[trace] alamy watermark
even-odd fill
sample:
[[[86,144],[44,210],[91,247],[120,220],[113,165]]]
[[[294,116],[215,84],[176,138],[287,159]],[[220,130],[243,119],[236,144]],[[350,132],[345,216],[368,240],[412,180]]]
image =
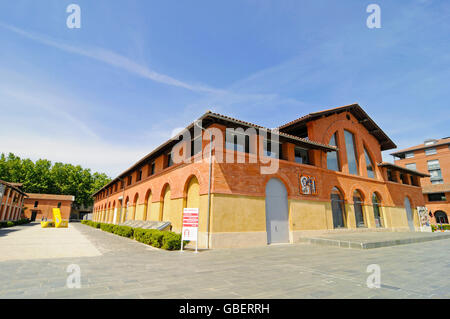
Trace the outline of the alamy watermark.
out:
[[[71,14],[67,17],[66,24],[69,29],[72,29],[77,28],[77,29],[81,28],[81,9],[79,5],[75,4],[71,4],[67,6],[66,11],[66,12]]]
[[[380,288],[381,286],[381,269],[379,265],[377,264],[371,264],[367,266],[366,271],[366,272],[371,274],[367,277],[366,283],[368,288],[372,289],[375,288]]]
[[[71,264],[67,267],[66,272],[70,274],[69,275],[66,280],[66,287],[70,289],[76,288],[77,289],[81,288],[81,269],[79,265],[75,264]]]
[[[381,28],[381,7],[377,4],[371,4],[367,6],[366,11],[366,12],[371,14],[367,17],[366,24],[369,29],[372,29],[377,28],[377,29]]]

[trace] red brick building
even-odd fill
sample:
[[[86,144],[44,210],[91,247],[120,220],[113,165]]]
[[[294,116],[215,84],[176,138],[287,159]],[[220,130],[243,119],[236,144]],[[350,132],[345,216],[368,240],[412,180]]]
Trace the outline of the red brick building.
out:
[[[69,195],[39,194],[28,193],[24,203],[25,211],[24,215],[32,221],[41,221],[42,218],[53,219],[53,208],[60,208],[62,220],[69,220],[72,208],[72,205],[76,197]]]
[[[440,139],[431,139],[427,140],[422,144],[397,151],[391,154],[397,158],[394,163],[407,168],[416,169],[424,172],[428,171],[430,176],[422,178],[421,183],[423,192],[424,200],[431,216],[431,222],[434,224],[438,223],[449,224],[450,204],[450,137]]]
[[[0,221],[15,221],[23,218],[21,217],[24,201],[27,195],[20,189],[21,184],[15,183],[10,183],[0,180]]]
[[[357,103],[307,115],[274,129],[270,129],[215,113],[208,112],[187,127],[179,136],[164,143],[132,166],[94,194],[94,221],[122,223],[128,220],[170,221],[175,232],[181,232],[183,208],[199,208],[199,246],[211,248],[253,246],[279,242],[297,242],[303,236],[325,232],[393,230],[413,231],[419,226],[416,207],[425,205],[419,179],[428,175],[403,167],[383,162],[381,152],[397,147]],[[211,165],[208,158],[212,138]]]

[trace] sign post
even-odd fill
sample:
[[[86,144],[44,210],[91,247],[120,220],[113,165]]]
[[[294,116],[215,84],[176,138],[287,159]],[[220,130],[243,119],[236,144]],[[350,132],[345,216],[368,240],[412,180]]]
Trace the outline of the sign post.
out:
[[[183,251],[183,241],[186,240],[192,241],[196,241],[196,245],[195,252],[198,253],[198,221],[199,217],[198,214],[199,208],[184,208],[183,213],[183,223],[182,232],[181,247],[181,251]]]
[[[432,230],[429,221],[428,215],[428,211],[426,207],[417,207],[418,218],[419,220],[419,224],[421,232],[432,232]]]

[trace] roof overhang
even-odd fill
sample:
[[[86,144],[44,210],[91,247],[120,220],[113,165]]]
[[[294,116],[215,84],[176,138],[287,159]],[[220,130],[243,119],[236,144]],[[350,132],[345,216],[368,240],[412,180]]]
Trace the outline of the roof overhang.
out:
[[[404,167],[393,164],[391,163],[383,162],[376,164],[380,167],[385,167],[394,169],[409,174],[421,177],[430,177],[430,175],[428,174],[419,172],[419,171],[408,169]]]
[[[339,113],[346,112],[350,112],[358,121],[361,124],[377,139],[380,144],[382,151],[393,149],[397,147],[396,145],[388,136],[370,117],[362,108],[358,103],[348,105],[326,110],[309,114],[287,123],[279,127],[280,131],[287,131],[306,125],[306,123],[319,118],[328,116]]]
[[[263,130],[271,134],[275,134],[282,138],[290,141],[295,144],[302,146],[309,149],[314,149],[321,150],[326,152],[337,151],[337,147],[316,142],[281,132],[277,129],[271,129],[258,125],[209,111],[208,111],[199,118],[190,124],[171,139],[162,144],[137,162],[132,166],[120,174],[110,182],[103,187],[91,195],[94,196],[103,190],[109,187],[118,181],[123,180],[123,178],[137,168],[142,166],[153,157],[159,156],[178,143],[180,139],[186,131],[190,131],[193,130],[195,125],[201,125],[204,129],[215,123],[231,123],[238,127],[252,127],[259,130]]]

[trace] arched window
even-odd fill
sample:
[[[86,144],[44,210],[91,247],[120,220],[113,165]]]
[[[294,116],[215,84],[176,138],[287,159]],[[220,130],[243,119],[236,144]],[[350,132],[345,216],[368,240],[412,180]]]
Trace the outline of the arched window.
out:
[[[381,213],[381,209],[380,207],[381,203],[379,197],[376,193],[373,193],[372,198],[372,203],[374,215],[374,218],[376,227],[384,227],[383,219]]]
[[[344,202],[343,197],[341,193],[337,187],[332,188],[331,197],[331,203],[333,222],[333,227],[336,228],[342,228],[346,227],[345,211],[344,206]]]
[[[340,171],[340,166],[338,152],[336,151],[332,151],[334,152],[328,152],[327,155],[327,168],[334,171]],[[333,146],[337,146],[337,135],[338,134],[334,133],[331,138],[329,142],[329,145]]]
[[[146,200],[146,204],[147,202],[145,214],[144,216],[144,220],[150,220],[151,213],[152,199],[152,193],[153,192],[149,191]]]
[[[375,168],[373,162],[368,153],[366,148],[364,147],[365,160],[366,164],[367,172],[369,178],[376,178],[375,173]]]
[[[435,215],[435,219],[437,224],[447,224],[449,223],[447,214],[445,212],[441,211],[436,211],[434,215]]]
[[[347,158],[349,173],[355,175],[359,175],[358,162],[357,157],[357,153],[355,145],[355,139],[354,134],[346,130],[344,130],[345,146],[346,146]]]
[[[357,190],[354,191],[353,198],[355,215],[356,227],[366,227],[366,225],[364,217],[362,203],[363,205],[363,199],[360,192]]]

